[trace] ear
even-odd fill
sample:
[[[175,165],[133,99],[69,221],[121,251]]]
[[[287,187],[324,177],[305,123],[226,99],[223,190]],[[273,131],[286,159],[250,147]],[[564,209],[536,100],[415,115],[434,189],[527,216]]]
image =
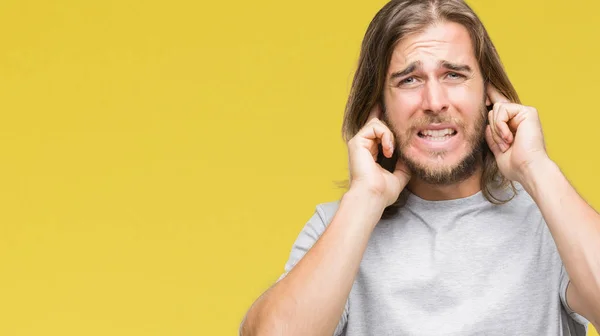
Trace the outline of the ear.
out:
[[[487,106],[491,106],[492,104],[491,100],[488,94],[487,93],[487,87],[489,84],[486,80],[484,83],[485,101],[485,105]]]

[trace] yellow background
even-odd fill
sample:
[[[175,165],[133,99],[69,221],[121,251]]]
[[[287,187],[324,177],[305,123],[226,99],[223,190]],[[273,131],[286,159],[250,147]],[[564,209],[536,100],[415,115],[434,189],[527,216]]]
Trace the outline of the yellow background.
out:
[[[333,183],[346,177],[346,151],[339,132],[342,115],[364,30],[384,1],[311,0],[290,2],[273,0],[206,2],[183,0],[157,1],[3,0],[0,4],[0,320],[0,335],[234,335],[247,308],[281,273],[293,241],[317,203],[335,200],[342,192]],[[540,110],[550,153],[585,198],[595,206],[600,206],[600,161],[597,148],[600,117],[596,101],[600,89],[598,1],[480,0],[471,2],[484,21],[525,104],[536,106]]]

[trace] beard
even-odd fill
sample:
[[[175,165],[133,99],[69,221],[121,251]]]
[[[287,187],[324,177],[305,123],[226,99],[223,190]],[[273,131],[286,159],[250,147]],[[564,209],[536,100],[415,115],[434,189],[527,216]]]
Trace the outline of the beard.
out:
[[[418,178],[428,184],[437,185],[448,185],[463,181],[472,176],[481,164],[482,156],[486,146],[485,133],[487,109],[484,101],[480,108],[480,112],[477,119],[474,123],[472,129],[468,130],[464,122],[460,119],[452,118],[446,114],[428,115],[413,121],[404,136],[396,132],[397,128],[390,124],[395,136],[396,142],[396,148],[398,148],[398,159],[403,161],[411,172],[413,176]],[[426,164],[406,155],[406,150],[410,145],[412,138],[417,135],[417,129],[433,123],[451,123],[456,125],[458,131],[462,133],[465,137],[468,150],[466,155],[456,164],[452,165]],[[439,160],[443,160],[448,151],[443,150],[439,151],[430,151],[428,156]]]

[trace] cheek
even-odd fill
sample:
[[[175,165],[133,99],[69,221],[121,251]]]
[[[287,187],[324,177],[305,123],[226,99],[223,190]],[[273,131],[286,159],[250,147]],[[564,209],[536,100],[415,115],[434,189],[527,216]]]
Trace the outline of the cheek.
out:
[[[418,112],[422,104],[421,95],[417,90],[410,92],[402,92],[402,94],[393,91],[387,96],[385,100],[387,117],[390,122],[395,126],[396,130],[403,133],[409,124],[409,121],[414,114]]]
[[[448,95],[452,105],[461,113],[463,118],[467,120],[475,120],[480,117],[481,112],[481,108],[484,103],[483,92],[482,90],[472,90],[465,86],[455,87],[449,90]]]
[[[475,90],[467,85],[459,85],[448,88],[448,96],[451,100],[457,104],[465,105],[466,104],[472,104],[475,102],[480,103],[482,99],[483,95],[482,90]]]

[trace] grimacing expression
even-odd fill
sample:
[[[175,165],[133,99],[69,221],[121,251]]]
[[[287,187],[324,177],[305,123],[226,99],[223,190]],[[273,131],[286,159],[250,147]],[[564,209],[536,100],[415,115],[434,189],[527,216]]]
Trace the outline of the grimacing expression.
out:
[[[477,167],[481,152],[485,145],[485,130],[488,101],[485,94],[484,81],[479,68],[469,33],[462,25],[451,22],[443,22],[428,27],[425,31],[407,36],[395,46],[388,69],[384,91],[384,118],[394,133],[400,158],[404,161],[413,174],[427,183],[436,184],[449,184],[461,181],[473,174]]]

